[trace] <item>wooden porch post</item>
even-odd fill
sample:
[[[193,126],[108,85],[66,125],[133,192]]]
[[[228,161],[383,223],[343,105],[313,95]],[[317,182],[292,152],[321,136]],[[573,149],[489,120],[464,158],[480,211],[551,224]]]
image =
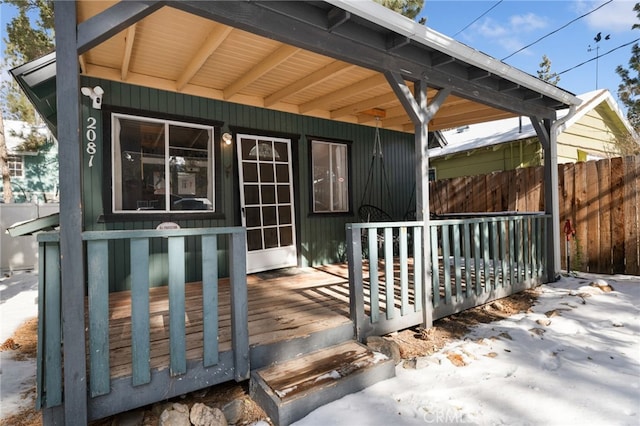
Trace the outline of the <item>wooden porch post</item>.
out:
[[[429,222],[429,183],[428,178],[429,174],[428,147],[428,123],[438,110],[446,98],[451,92],[450,88],[442,88],[433,99],[431,105],[427,106],[427,82],[422,79],[414,82],[414,93],[412,94],[401,75],[394,72],[388,71],[384,74],[388,82],[415,125],[416,189],[416,212],[418,221],[423,221],[424,227],[422,235],[423,257],[422,280],[424,288],[423,295],[423,325],[426,329],[432,326],[433,318],[433,306],[431,301],[432,283],[432,276],[430,264],[431,260],[431,244]]]
[[[561,262],[560,255],[560,223],[559,210],[558,179],[557,142],[557,132],[549,119],[541,120],[535,117],[530,117],[544,151],[544,175],[545,213],[551,216],[550,222],[546,228],[547,249],[546,252],[546,282],[555,282],[559,274]]]
[[[428,133],[427,104],[427,86],[424,79],[414,83],[414,96],[421,112],[419,120],[415,123],[415,151],[416,165],[415,169],[416,177],[416,219],[424,223],[422,235],[423,258],[422,279],[424,286],[422,293],[423,297],[423,328],[430,328],[433,323],[433,307],[431,295],[432,287],[432,270],[430,266],[431,252],[430,214],[429,183]]]
[[[84,264],[82,239],[81,158],[80,118],[79,109],[80,98],[76,25],[76,3],[69,1],[56,1],[54,5],[55,16],[57,107],[57,115],[61,195],[60,200],[60,231],[61,269],[62,317],[64,369],[64,424],[69,425],[83,425],[87,423],[87,386],[86,373]]]

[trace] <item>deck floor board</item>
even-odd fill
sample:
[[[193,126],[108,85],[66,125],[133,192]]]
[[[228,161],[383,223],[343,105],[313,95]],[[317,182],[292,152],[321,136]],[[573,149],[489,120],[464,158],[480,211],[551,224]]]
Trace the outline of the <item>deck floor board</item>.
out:
[[[302,268],[285,275],[274,273],[254,274],[247,277],[249,334],[250,346],[263,345],[304,336],[331,327],[338,327],[350,322],[349,315],[348,281],[346,274],[337,269],[331,272],[310,268]],[[110,294],[109,307],[109,327],[110,369],[112,378],[131,376],[131,292],[124,291]],[[153,287],[149,291],[150,327],[150,368],[161,369],[169,365],[169,304],[167,287]],[[198,282],[185,284],[185,318],[187,359],[201,359],[203,352],[203,328],[202,285]],[[229,283],[228,279],[220,279],[218,285],[219,320],[218,343],[221,351],[229,350],[231,346],[231,319]]]

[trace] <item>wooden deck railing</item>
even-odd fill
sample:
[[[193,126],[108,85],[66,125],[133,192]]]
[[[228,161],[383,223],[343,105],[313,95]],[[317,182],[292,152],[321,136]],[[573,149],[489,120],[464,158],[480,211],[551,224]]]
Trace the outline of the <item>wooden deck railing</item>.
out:
[[[169,377],[186,375],[188,370],[185,322],[185,237],[201,238],[202,264],[203,359],[198,364],[205,372],[208,367],[223,364],[219,356],[218,337],[218,238],[228,238],[228,253],[230,277],[232,352],[230,365],[220,365],[219,370],[232,370],[236,381],[249,377],[249,341],[247,319],[246,254],[244,228],[194,228],[188,229],[105,231],[84,232],[82,238],[86,242],[87,274],[89,391],[92,398],[109,394],[113,386],[110,369],[109,326],[109,242],[115,240],[128,240],[130,245],[131,301],[131,365],[132,377],[127,379],[132,389],[152,382],[152,369],[150,365],[149,254],[150,239],[167,238],[167,249],[169,308]],[[44,321],[39,321],[38,358],[38,407],[51,407],[60,405],[63,399],[61,348],[64,342],[61,329],[61,307],[63,303],[60,291],[60,258],[58,233],[39,234],[40,253],[39,314]],[[146,386],[144,392],[153,392],[153,386]],[[166,389],[155,390],[166,393]]]
[[[346,225],[351,299],[351,317],[355,324],[357,338],[362,339],[369,335],[381,334],[421,324],[427,317],[437,319],[513,294],[541,281],[545,273],[546,231],[548,216],[541,214],[430,220],[429,226],[431,257],[425,261],[421,247],[423,222],[379,223],[355,223]],[[426,309],[432,309],[431,315],[425,315],[423,307],[424,291],[429,291],[431,303]],[[432,286],[426,290],[422,279],[424,267],[429,268]]]

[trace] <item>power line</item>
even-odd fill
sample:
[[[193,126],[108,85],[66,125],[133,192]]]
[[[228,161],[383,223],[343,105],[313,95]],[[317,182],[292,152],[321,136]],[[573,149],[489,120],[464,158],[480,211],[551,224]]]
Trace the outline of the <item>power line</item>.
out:
[[[496,7],[501,3],[503,2],[503,0],[499,0],[499,1],[486,11],[475,19],[470,23],[462,29],[453,35],[452,37],[456,37],[457,35],[461,33],[472,25],[492,10]]]
[[[596,8],[576,18],[559,28],[539,38],[535,41],[505,57],[501,60],[503,61],[528,48],[539,42],[544,39],[556,33],[565,28],[571,24],[593,13],[608,4],[614,0],[609,0]]]
[[[580,67],[597,59],[607,55],[619,49],[630,45],[639,41],[640,41],[640,38],[638,38],[634,40],[616,47],[603,54],[585,61],[572,67],[557,73],[557,75],[560,75],[568,72]]]

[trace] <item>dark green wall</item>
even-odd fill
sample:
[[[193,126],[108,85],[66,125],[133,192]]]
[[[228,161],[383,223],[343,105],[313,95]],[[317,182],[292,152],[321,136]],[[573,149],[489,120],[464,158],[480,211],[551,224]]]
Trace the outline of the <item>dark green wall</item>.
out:
[[[300,138],[292,148],[294,159],[294,188],[296,196],[296,217],[298,232],[298,246],[301,266],[309,266],[345,260],[345,224],[358,221],[357,210],[361,203],[371,163],[376,128],[336,122],[208,99],[94,79],[84,79],[81,85],[93,87],[99,84],[104,90],[103,111],[90,109],[90,98],[83,97],[83,167],[84,229],[152,229],[162,220],[150,220],[112,217],[104,221],[110,212],[105,210],[103,202],[104,179],[110,180],[110,168],[102,166],[110,152],[110,142],[102,139],[103,120],[109,120],[108,108],[129,108],[155,114],[169,114],[182,118],[190,117],[223,122],[222,131],[241,128],[278,136],[284,134]],[[310,189],[308,135],[328,139],[351,141],[351,187],[352,213],[343,215],[310,215]],[[379,206],[390,212],[394,219],[403,219],[410,200],[414,200],[414,139],[412,134],[380,130],[384,161],[392,200],[387,200],[387,191],[382,178],[381,163],[379,159],[374,162],[374,171],[365,202]],[[234,145],[221,147],[217,152],[218,193],[216,210],[223,214],[218,218],[189,219],[188,215],[166,217],[184,227],[208,227],[240,225],[237,171]],[[89,157],[87,152],[86,125],[90,116],[97,119],[97,153],[92,167],[88,167]],[[116,265],[127,264],[128,253],[126,249],[113,248],[120,258],[113,266],[115,274]],[[233,170],[228,177],[224,170],[230,164]],[[167,268],[159,259],[159,268]],[[118,273],[125,279],[127,271]],[[123,288],[118,284],[114,289]]]

